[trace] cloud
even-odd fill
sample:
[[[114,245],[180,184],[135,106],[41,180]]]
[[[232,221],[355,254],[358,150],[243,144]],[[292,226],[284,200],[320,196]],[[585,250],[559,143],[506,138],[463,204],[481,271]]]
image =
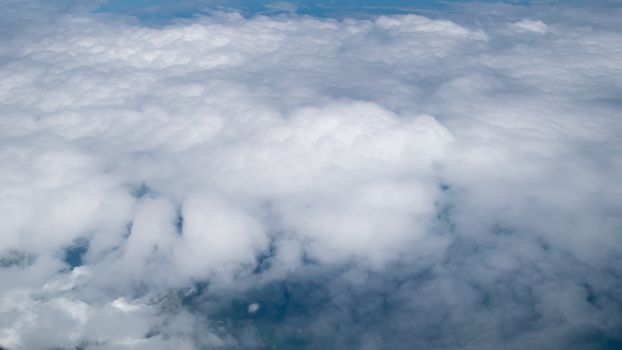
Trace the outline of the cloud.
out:
[[[541,21],[537,20],[532,20],[524,19],[519,21],[512,24],[511,27],[515,30],[519,32],[526,32],[545,33],[549,27]]]
[[[11,349],[240,348],[286,347],[329,348],[510,348],[614,348],[620,344],[622,223],[620,90],[620,25],[598,9],[574,4],[561,12],[550,6],[464,5],[460,14],[410,15],[334,19],[292,15],[243,17],[235,13],[219,13],[152,27],[122,17],[93,13],[89,6],[69,8],[67,15],[32,2],[15,5],[11,35],[0,37],[3,57],[0,67],[0,213],[0,346]]]

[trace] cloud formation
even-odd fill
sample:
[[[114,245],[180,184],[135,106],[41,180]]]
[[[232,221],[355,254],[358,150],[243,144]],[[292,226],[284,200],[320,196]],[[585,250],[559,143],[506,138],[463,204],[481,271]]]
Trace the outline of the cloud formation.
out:
[[[23,2],[10,11],[11,34],[0,37],[0,165],[0,346],[10,349],[127,349],[328,348],[379,349],[420,348],[481,349],[617,348],[622,344],[622,204],[621,84],[622,80],[622,29],[611,14],[587,7],[564,8],[471,4],[446,17],[410,15],[336,19],[289,15],[247,18],[225,12],[155,27],[77,7],[46,20],[39,4]]]

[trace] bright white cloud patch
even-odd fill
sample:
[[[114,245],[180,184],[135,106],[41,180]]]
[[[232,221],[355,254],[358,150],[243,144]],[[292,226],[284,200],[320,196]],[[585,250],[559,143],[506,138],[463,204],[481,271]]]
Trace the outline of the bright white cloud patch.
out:
[[[564,16],[543,10],[523,17],[524,7],[516,9],[518,18],[492,16],[484,23],[468,11],[459,19],[436,19],[413,15],[338,20],[291,16],[243,18],[236,14],[217,14],[155,28],[80,11],[36,24],[17,9],[13,34],[2,38],[0,76],[0,345],[9,349],[260,348],[271,342],[258,326],[223,322],[222,305],[279,281],[332,281],[306,297],[317,302],[306,315],[299,304],[288,308],[305,327],[291,330],[308,347],[391,348],[406,343],[425,348],[544,348],[620,343],[622,230],[621,53],[621,27],[590,27],[574,22],[578,8]],[[282,315],[270,300],[253,299],[231,304],[234,317]],[[330,324],[345,325],[338,335]],[[596,22],[602,14],[584,13]],[[332,343],[312,340],[325,335]]]
[[[545,33],[548,29],[547,25],[541,21],[535,20],[523,19],[512,24],[511,27],[515,30],[519,32],[526,32]]]

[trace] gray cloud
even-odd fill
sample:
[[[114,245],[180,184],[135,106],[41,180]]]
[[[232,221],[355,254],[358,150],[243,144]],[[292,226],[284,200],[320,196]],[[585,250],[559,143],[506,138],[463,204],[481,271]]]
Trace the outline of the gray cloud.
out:
[[[420,348],[490,349],[615,348],[622,344],[621,216],[622,135],[619,98],[622,78],[621,27],[601,8],[469,4],[444,18],[411,15],[358,19],[320,19],[295,15],[245,18],[232,12],[153,27],[79,7],[45,20],[35,3],[20,3],[11,12],[11,34],[0,37],[0,165],[0,345],[9,349],[244,348],[336,348],[377,349]]]

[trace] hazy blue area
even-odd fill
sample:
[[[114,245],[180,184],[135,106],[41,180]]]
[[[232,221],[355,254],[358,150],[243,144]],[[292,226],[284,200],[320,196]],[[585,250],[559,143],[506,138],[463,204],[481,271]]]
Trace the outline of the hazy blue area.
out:
[[[276,0],[137,0],[133,1],[117,0],[106,0],[95,8],[95,12],[131,16],[145,23],[161,24],[180,19],[191,18],[195,16],[205,15],[218,11],[234,11],[248,17],[256,15],[279,15],[292,13],[300,15],[341,18],[348,17],[361,18],[382,15],[405,14],[413,13],[435,17],[462,13],[466,6],[485,3],[492,4],[503,4],[523,6],[527,8],[534,6],[554,6],[560,9],[571,7],[588,9],[593,12],[598,11],[606,12],[619,8],[622,2],[618,0],[600,0],[596,1],[580,0],[481,0],[477,1],[465,0],[319,0],[280,1]]]
[[[114,0],[105,1],[98,9],[99,12],[124,14],[134,16],[144,21],[164,21],[179,18],[187,18],[195,15],[208,13],[215,10],[238,11],[249,17],[256,14],[271,15],[286,13],[294,13],[322,17],[367,16],[372,15],[409,13],[441,10],[448,11],[459,5],[472,1],[456,0],[418,0],[414,1],[398,0],[323,0],[313,1],[309,0],[295,1],[245,0],[209,0],[205,1],[189,0],[182,1],[166,0],[138,0],[134,1]],[[530,4],[529,0],[503,1],[494,1],[486,0],[485,2],[502,2],[514,4]]]

